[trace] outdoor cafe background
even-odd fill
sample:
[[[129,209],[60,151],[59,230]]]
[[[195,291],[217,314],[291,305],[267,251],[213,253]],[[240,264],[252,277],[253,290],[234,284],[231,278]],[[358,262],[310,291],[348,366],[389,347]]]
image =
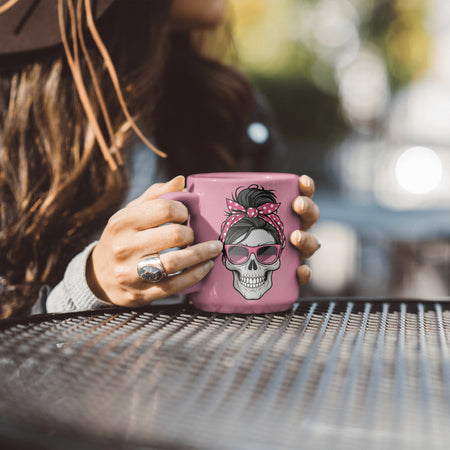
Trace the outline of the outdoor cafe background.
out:
[[[289,153],[286,167],[292,172],[312,174],[317,184],[317,200],[323,215],[314,232],[323,241],[323,247],[309,262],[313,272],[313,281],[302,295],[443,296],[449,294],[450,239],[450,2],[446,0],[230,0],[234,18],[234,32],[240,65],[267,99],[273,111],[276,123],[285,140]],[[257,125],[248,130],[256,141],[267,138],[265,130]]]

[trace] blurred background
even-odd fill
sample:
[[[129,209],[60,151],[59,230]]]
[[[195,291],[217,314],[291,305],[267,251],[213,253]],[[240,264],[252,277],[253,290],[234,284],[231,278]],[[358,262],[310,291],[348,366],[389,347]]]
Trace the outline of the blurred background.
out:
[[[302,290],[303,295],[341,295],[423,297],[435,298],[449,295],[450,243],[450,0],[229,0],[234,13],[233,26],[240,65],[265,97],[273,112],[275,122],[288,150],[285,163],[286,171],[313,175],[317,188],[316,201],[321,209],[321,221],[312,231],[322,240],[323,248],[308,261],[314,274],[311,284]],[[256,139],[264,139],[264,131],[256,128]]]

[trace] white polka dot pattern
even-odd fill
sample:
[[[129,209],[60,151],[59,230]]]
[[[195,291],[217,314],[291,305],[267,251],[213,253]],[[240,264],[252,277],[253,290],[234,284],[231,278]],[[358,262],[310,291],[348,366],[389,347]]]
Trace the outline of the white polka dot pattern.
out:
[[[276,213],[281,203],[267,203],[262,205],[257,208],[252,207],[246,208],[231,199],[226,199],[228,209],[230,214],[222,228],[221,236],[218,238],[222,241],[224,241],[227,234],[231,227],[244,218],[247,217],[251,218],[260,217],[275,228],[280,236],[281,244],[284,247],[285,242],[284,227],[280,218]]]

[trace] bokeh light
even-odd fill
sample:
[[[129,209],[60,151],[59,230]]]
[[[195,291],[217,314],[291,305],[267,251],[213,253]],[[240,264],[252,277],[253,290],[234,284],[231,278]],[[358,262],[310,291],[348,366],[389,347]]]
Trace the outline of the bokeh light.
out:
[[[383,115],[388,105],[390,95],[387,74],[385,65],[382,59],[376,52],[368,50],[364,50],[360,52],[352,63],[345,67],[337,73],[341,102],[345,112],[351,122],[356,126],[369,123],[377,119]]]
[[[402,143],[429,144],[444,146],[450,145],[450,128],[449,124],[450,110],[450,85],[442,81],[429,76],[418,81],[398,92],[392,103],[387,126],[387,131],[390,140]]]
[[[424,147],[413,147],[403,152],[397,160],[395,167],[395,175],[400,186],[410,193],[419,195],[429,193],[439,186],[442,176],[442,163],[440,158],[432,149]]]
[[[356,272],[358,261],[358,236],[352,228],[342,223],[331,221],[326,221],[318,224],[315,228],[315,233],[320,239],[322,243],[322,248],[310,259],[309,264],[312,270],[313,276],[311,282],[315,289],[323,295],[328,295],[332,293],[342,293],[351,284]]]
[[[257,122],[252,122],[249,126],[247,130],[247,134],[250,139],[254,142],[258,144],[261,144],[267,141],[269,137],[269,131],[265,125],[261,123]]]

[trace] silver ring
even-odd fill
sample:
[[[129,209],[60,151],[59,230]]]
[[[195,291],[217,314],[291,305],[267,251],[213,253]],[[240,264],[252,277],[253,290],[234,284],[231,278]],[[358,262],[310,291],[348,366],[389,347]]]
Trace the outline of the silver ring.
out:
[[[143,258],[138,262],[137,267],[138,276],[143,280],[147,282],[157,283],[168,276],[168,275],[160,259],[160,254],[156,253]]]

